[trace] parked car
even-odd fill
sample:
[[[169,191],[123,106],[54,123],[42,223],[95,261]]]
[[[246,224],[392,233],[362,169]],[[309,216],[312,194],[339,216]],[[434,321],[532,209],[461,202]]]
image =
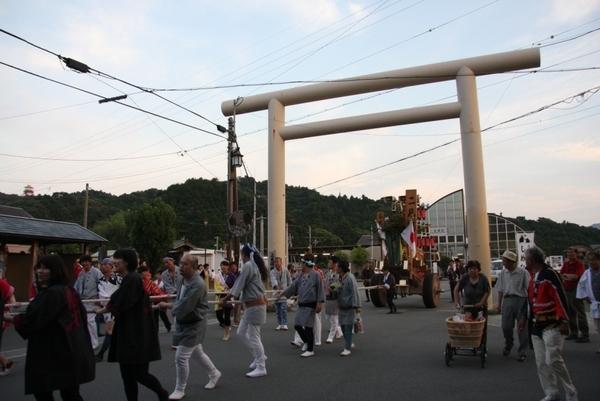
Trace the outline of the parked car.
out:
[[[492,287],[494,287],[498,278],[500,274],[500,273],[504,267],[501,259],[495,259],[491,261],[491,283]]]

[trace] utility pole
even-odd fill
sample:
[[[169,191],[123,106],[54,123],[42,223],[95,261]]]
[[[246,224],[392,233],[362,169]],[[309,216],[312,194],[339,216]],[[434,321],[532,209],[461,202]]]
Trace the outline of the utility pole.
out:
[[[261,255],[264,255],[264,222],[265,218],[266,217],[262,216],[259,218],[260,222],[260,251]]]
[[[308,236],[309,234],[309,239],[308,250],[311,254],[312,252],[312,228],[309,224],[308,228],[309,230]]]
[[[216,236],[215,239],[215,250],[218,250],[219,248],[219,236]]]
[[[88,226],[88,218],[89,198],[89,185],[90,184],[86,183],[85,196],[84,212],[83,219],[83,225],[86,229]]]
[[[228,220],[238,209],[238,199],[236,165],[233,158],[234,154],[239,155],[239,151],[237,148],[237,144],[235,130],[235,121],[233,117],[228,118],[228,156],[227,160],[228,166],[227,206]],[[239,237],[230,232],[227,253],[227,257],[231,260],[239,261]]]
[[[285,248],[286,251],[284,257],[282,258],[284,261],[286,266],[287,266],[289,255],[290,240],[289,239],[289,228],[288,223],[286,223],[285,228],[286,247]]]
[[[371,260],[374,260],[373,252],[374,246],[373,230],[373,226],[372,223],[370,227],[371,237],[370,235],[371,243]]]
[[[252,231],[252,243],[255,247],[256,245],[256,218],[257,196],[257,184],[255,179],[253,179],[254,183],[253,190],[253,210]],[[261,250],[261,254],[262,256],[262,252]]]

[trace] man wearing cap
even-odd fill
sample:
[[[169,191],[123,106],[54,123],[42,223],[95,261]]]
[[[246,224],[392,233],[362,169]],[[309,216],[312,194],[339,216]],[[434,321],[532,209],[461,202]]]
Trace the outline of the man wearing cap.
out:
[[[93,299],[98,299],[98,287],[101,277],[103,276],[99,269],[92,266],[92,258],[88,255],[84,255],[79,258],[83,268],[83,269],[75,282],[74,287],[82,300]],[[98,334],[95,313],[90,313],[95,310],[95,305],[92,303],[85,303],[85,307],[88,312],[87,315],[87,321],[92,347],[94,350],[98,345]]]
[[[526,323],[527,313],[527,300],[530,275],[525,269],[517,267],[517,254],[507,249],[502,256],[502,260],[504,268],[500,273],[496,285],[498,292],[498,310],[502,315],[502,327],[505,343],[503,355],[507,357],[510,353],[514,343],[513,333],[516,320],[519,339],[519,346],[518,350],[519,354],[518,360],[522,363],[526,359],[529,342],[528,332]]]
[[[165,268],[161,275],[161,281],[163,286],[163,290],[170,295],[176,295],[183,282],[183,278],[180,272],[179,267],[175,265],[173,258],[169,257],[165,257],[163,261]],[[165,311],[161,309],[161,317],[168,332],[171,328],[171,323]]]
[[[303,357],[311,357],[315,355],[314,350],[314,343],[315,341],[313,328],[315,319],[315,314],[320,312],[325,299],[323,281],[318,273],[313,270],[315,264],[311,255],[305,255],[303,261],[302,272],[298,277],[286,290],[277,292],[276,297],[282,296],[287,297],[297,295],[299,307],[295,317],[295,329],[300,336],[306,347],[301,355]]]

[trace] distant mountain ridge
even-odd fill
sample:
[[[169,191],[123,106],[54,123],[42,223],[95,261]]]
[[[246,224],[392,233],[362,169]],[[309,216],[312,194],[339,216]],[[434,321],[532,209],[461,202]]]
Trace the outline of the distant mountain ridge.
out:
[[[591,227],[595,228],[600,230],[600,223],[595,223],[597,224],[592,224]]]
[[[173,184],[164,190],[150,189],[117,196],[99,191],[90,191],[89,216],[89,227],[93,228],[119,211],[135,208],[156,198],[160,198],[173,207],[177,215],[176,226],[178,238],[186,238],[198,247],[213,247],[217,236],[222,240],[227,237],[226,218],[226,183],[216,180],[190,179],[183,183]],[[311,225],[313,242],[317,240],[317,245],[353,245],[364,234],[370,234],[373,222],[378,210],[389,210],[390,205],[365,197],[322,195],[316,191],[304,187],[286,186],[286,192],[288,229],[293,247],[308,247],[308,232]],[[585,227],[563,221],[559,223],[547,218],[529,220],[524,217],[509,218],[527,231],[536,231],[535,242],[549,254],[558,254],[571,245],[583,245],[600,244],[600,223],[590,227]],[[81,224],[82,220],[85,195],[83,191],[72,193],[58,193],[28,197],[0,193],[0,205],[4,205],[23,208],[34,217],[74,222]],[[252,214],[253,204],[253,179],[242,177],[239,181],[239,208]],[[257,217],[267,216],[267,181],[257,182]],[[260,237],[260,223],[257,221],[257,243]],[[264,225],[266,247],[267,227],[266,221]],[[245,239],[253,240],[251,233]]]

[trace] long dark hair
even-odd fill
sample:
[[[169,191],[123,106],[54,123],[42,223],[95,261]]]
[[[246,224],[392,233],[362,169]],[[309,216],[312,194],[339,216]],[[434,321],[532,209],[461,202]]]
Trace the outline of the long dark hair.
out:
[[[241,253],[249,258],[253,255],[253,259],[257,266],[259,270],[261,277],[261,281],[266,281],[269,275],[268,270],[262,257],[258,251],[250,244],[245,244],[242,248]]]
[[[69,285],[69,280],[67,274],[66,268],[62,258],[57,255],[47,255],[40,258],[34,267],[35,271],[43,266],[50,270],[50,276],[48,282],[48,286],[57,285]],[[36,283],[39,290],[40,286],[36,274]]]

